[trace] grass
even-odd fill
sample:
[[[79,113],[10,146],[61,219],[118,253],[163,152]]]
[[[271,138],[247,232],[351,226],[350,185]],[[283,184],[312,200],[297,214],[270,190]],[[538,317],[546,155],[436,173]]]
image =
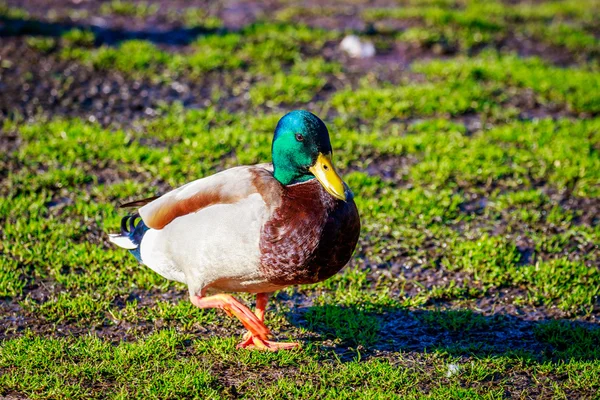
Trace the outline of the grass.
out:
[[[593,398],[600,389],[599,317],[600,307],[600,223],[598,215],[600,192],[600,85],[597,61],[597,13],[592,0],[505,5],[493,1],[407,0],[393,9],[282,6],[274,12],[277,22],[260,20],[236,30],[225,29],[215,9],[165,9],[143,2],[111,1],[94,10],[80,10],[80,25],[55,36],[21,30],[0,61],[0,67],[9,72],[16,64],[31,84],[80,97],[85,105],[89,87],[54,70],[46,77],[19,59],[28,53],[72,71],[84,70],[100,81],[116,77],[124,89],[138,85],[160,94],[160,88],[192,87],[189,98],[155,105],[152,116],[105,124],[63,106],[35,115],[6,114],[0,129],[0,322],[0,396],[39,398],[522,398]],[[317,285],[288,288],[272,296],[266,320],[278,340],[302,342],[300,350],[273,354],[235,350],[243,332],[240,323],[215,310],[197,310],[188,300],[186,286],[165,280],[107,241],[106,233],[118,230],[122,212],[116,204],[157,194],[228,167],[269,161],[273,128],[283,113],[292,108],[309,108],[327,121],[334,151],[334,163],[355,194],[363,228],[358,248],[344,271]],[[188,46],[167,46],[147,40],[125,40],[112,45],[102,44],[85,21],[86,12],[129,21],[178,20],[177,26],[200,27]],[[336,47],[345,32],[310,25],[320,18],[357,16],[374,26],[358,34],[377,43],[380,59],[351,61]],[[514,35],[544,42],[556,52],[574,52],[570,66],[556,65],[551,51],[532,57],[506,45]],[[407,40],[425,53],[398,70],[385,63]],[[35,20],[35,11],[0,5],[0,15],[6,19]],[[18,96],[0,103],[18,106]],[[240,294],[241,300],[252,305],[253,296]],[[108,105],[113,97],[91,98]],[[430,49],[441,45],[442,57]]]
[[[390,120],[418,116],[446,115],[453,116],[471,113],[478,113],[491,120],[508,120],[513,118],[516,112],[511,104],[526,88],[533,91],[541,104],[556,103],[574,112],[589,113],[598,113],[600,109],[600,99],[596,94],[595,88],[600,87],[600,81],[597,73],[583,69],[565,69],[551,66],[536,58],[532,58],[523,60],[515,56],[500,56],[494,53],[486,53],[474,58],[457,58],[449,60],[438,60],[414,65],[413,71],[425,74],[427,83],[404,82],[399,85],[382,84],[375,86],[367,82],[357,89],[351,87],[332,96],[332,103],[340,113],[369,120],[377,119],[386,125]]]
[[[507,86],[525,87],[530,88],[539,96],[542,102],[553,102],[566,103],[569,108],[577,112],[597,113],[600,109],[599,98],[594,94],[596,89],[600,84],[597,73],[579,68],[567,69],[550,66],[538,59],[534,58],[521,61],[514,57],[497,57],[492,53],[471,60],[438,61],[415,67],[416,71],[421,72],[429,76],[441,77],[451,82],[455,79],[473,79],[477,81],[485,81],[500,82]]]
[[[158,10],[158,6],[149,4],[145,2],[134,3],[118,0],[114,0],[110,2],[102,4],[100,11],[101,14],[110,15],[130,16],[139,17],[148,17],[154,14]]]
[[[316,53],[321,50],[328,40],[332,40],[340,36],[332,32],[314,30],[302,25],[263,23],[248,26],[239,32],[212,33],[200,37],[192,44],[190,53],[184,55],[165,52],[149,41],[132,40],[121,43],[118,47],[104,46],[97,49],[89,49],[71,44],[61,49],[63,58],[77,60],[101,70],[108,69],[116,69],[130,75],[152,77],[163,79],[188,74],[195,76],[214,71],[247,69],[252,75],[266,76],[285,68],[295,67],[291,70],[301,70],[312,66],[314,75],[336,69],[335,63],[328,67],[322,59],[315,61],[305,56],[305,52]],[[67,31],[63,36],[73,35]],[[300,86],[307,85],[300,80]]]
[[[542,385],[548,384],[547,371],[553,364],[524,362],[515,357],[486,357],[468,362],[440,353],[433,353],[424,359],[400,356],[400,360],[411,367],[400,367],[387,360],[373,360],[363,361],[358,358],[347,362],[333,360],[323,363],[323,353],[315,349],[309,354],[302,352],[272,354],[245,353],[237,358],[237,376],[246,380],[226,391],[211,372],[212,367],[206,360],[220,359],[222,363],[233,362],[234,341],[226,339],[212,339],[206,342],[196,342],[190,337],[171,330],[166,330],[149,336],[135,343],[121,343],[116,346],[94,337],[64,340],[37,338],[28,335],[3,345],[0,365],[10,371],[0,378],[3,386],[35,398],[42,394],[52,397],[176,398],[183,396],[195,398],[214,398],[224,394],[255,398],[267,397],[302,398],[326,397],[331,398],[386,398],[391,392],[407,398],[419,398],[422,393],[417,387],[426,385],[430,397],[458,396],[466,398],[498,397],[499,389],[488,390],[495,381],[506,382],[506,374],[518,374],[524,367],[531,376],[521,375],[520,378],[536,380]],[[597,388],[597,373],[591,372],[598,366],[597,361],[566,362],[557,368],[568,378],[553,387],[560,392],[568,389],[575,393],[591,382],[590,389]],[[280,368],[291,367],[285,375],[262,381],[260,377],[268,374],[274,363]],[[450,364],[458,366],[458,373],[450,376],[447,372]],[[19,380],[17,374],[26,372]]]
[[[590,21],[598,16],[596,9],[597,1],[589,0],[578,2],[573,0],[563,1],[548,1],[541,4],[533,4],[525,2],[510,5],[494,0],[488,1],[442,2],[417,1],[400,8],[368,8],[362,12],[363,19],[382,32],[387,32],[385,21],[404,21],[419,20],[419,26],[411,26],[403,30],[389,32],[397,35],[401,40],[426,47],[433,47],[438,52],[455,52],[468,53],[478,48],[490,45],[500,45],[515,34],[515,30],[534,40],[571,50],[583,59],[598,59],[598,39],[587,31]]]

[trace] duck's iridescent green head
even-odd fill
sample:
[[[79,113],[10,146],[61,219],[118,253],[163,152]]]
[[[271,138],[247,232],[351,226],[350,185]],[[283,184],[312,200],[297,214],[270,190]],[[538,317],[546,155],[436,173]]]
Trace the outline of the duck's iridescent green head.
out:
[[[275,131],[272,147],[272,154],[275,178],[284,185],[299,183],[316,178],[330,194],[339,199],[345,200],[344,185],[341,179],[335,171],[331,163],[332,150],[328,131],[322,120],[312,113],[300,109],[289,113],[280,119]]]

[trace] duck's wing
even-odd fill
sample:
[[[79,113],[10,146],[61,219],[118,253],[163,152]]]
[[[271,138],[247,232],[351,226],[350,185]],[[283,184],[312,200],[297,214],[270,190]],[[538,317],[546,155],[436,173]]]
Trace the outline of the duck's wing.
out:
[[[281,185],[274,179],[271,164],[261,164],[254,166],[245,166],[232,168],[207,177],[189,183],[171,191],[160,197],[135,201],[122,206],[143,206],[137,211],[147,227],[160,230],[176,218],[192,213],[209,206],[217,204],[230,204],[235,203],[255,193],[260,193],[269,208],[274,208],[278,206],[281,198]]]

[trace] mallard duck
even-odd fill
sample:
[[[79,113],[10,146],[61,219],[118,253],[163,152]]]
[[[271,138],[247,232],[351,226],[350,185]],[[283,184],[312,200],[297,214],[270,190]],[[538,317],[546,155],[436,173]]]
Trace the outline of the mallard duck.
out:
[[[186,184],[161,196],[127,203],[121,207],[138,207],[137,212],[122,218],[121,233],[108,236],[111,242],[130,251],[141,263],[168,279],[184,283],[188,286],[191,303],[200,308],[219,308],[238,318],[248,331],[238,347],[271,350],[292,349],[300,344],[269,341],[271,333],[264,323],[268,294],[292,285],[311,284],[327,279],[336,273],[349,261],[359,239],[360,221],[352,193],[336,172],[331,161],[332,150],[328,131],[323,121],[310,112],[298,110],[287,114],[277,123],[272,144],[272,164],[235,167]],[[257,294],[255,313],[231,295],[222,292],[248,292]]]

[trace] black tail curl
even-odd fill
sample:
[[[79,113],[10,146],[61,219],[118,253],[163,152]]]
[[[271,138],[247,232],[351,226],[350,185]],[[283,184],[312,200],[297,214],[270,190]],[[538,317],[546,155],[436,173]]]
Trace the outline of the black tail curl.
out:
[[[122,218],[121,223],[121,234],[124,236],[129,236],[135,231],[136,225],[137,220],[141,218],[138,212],[133,213]]]

